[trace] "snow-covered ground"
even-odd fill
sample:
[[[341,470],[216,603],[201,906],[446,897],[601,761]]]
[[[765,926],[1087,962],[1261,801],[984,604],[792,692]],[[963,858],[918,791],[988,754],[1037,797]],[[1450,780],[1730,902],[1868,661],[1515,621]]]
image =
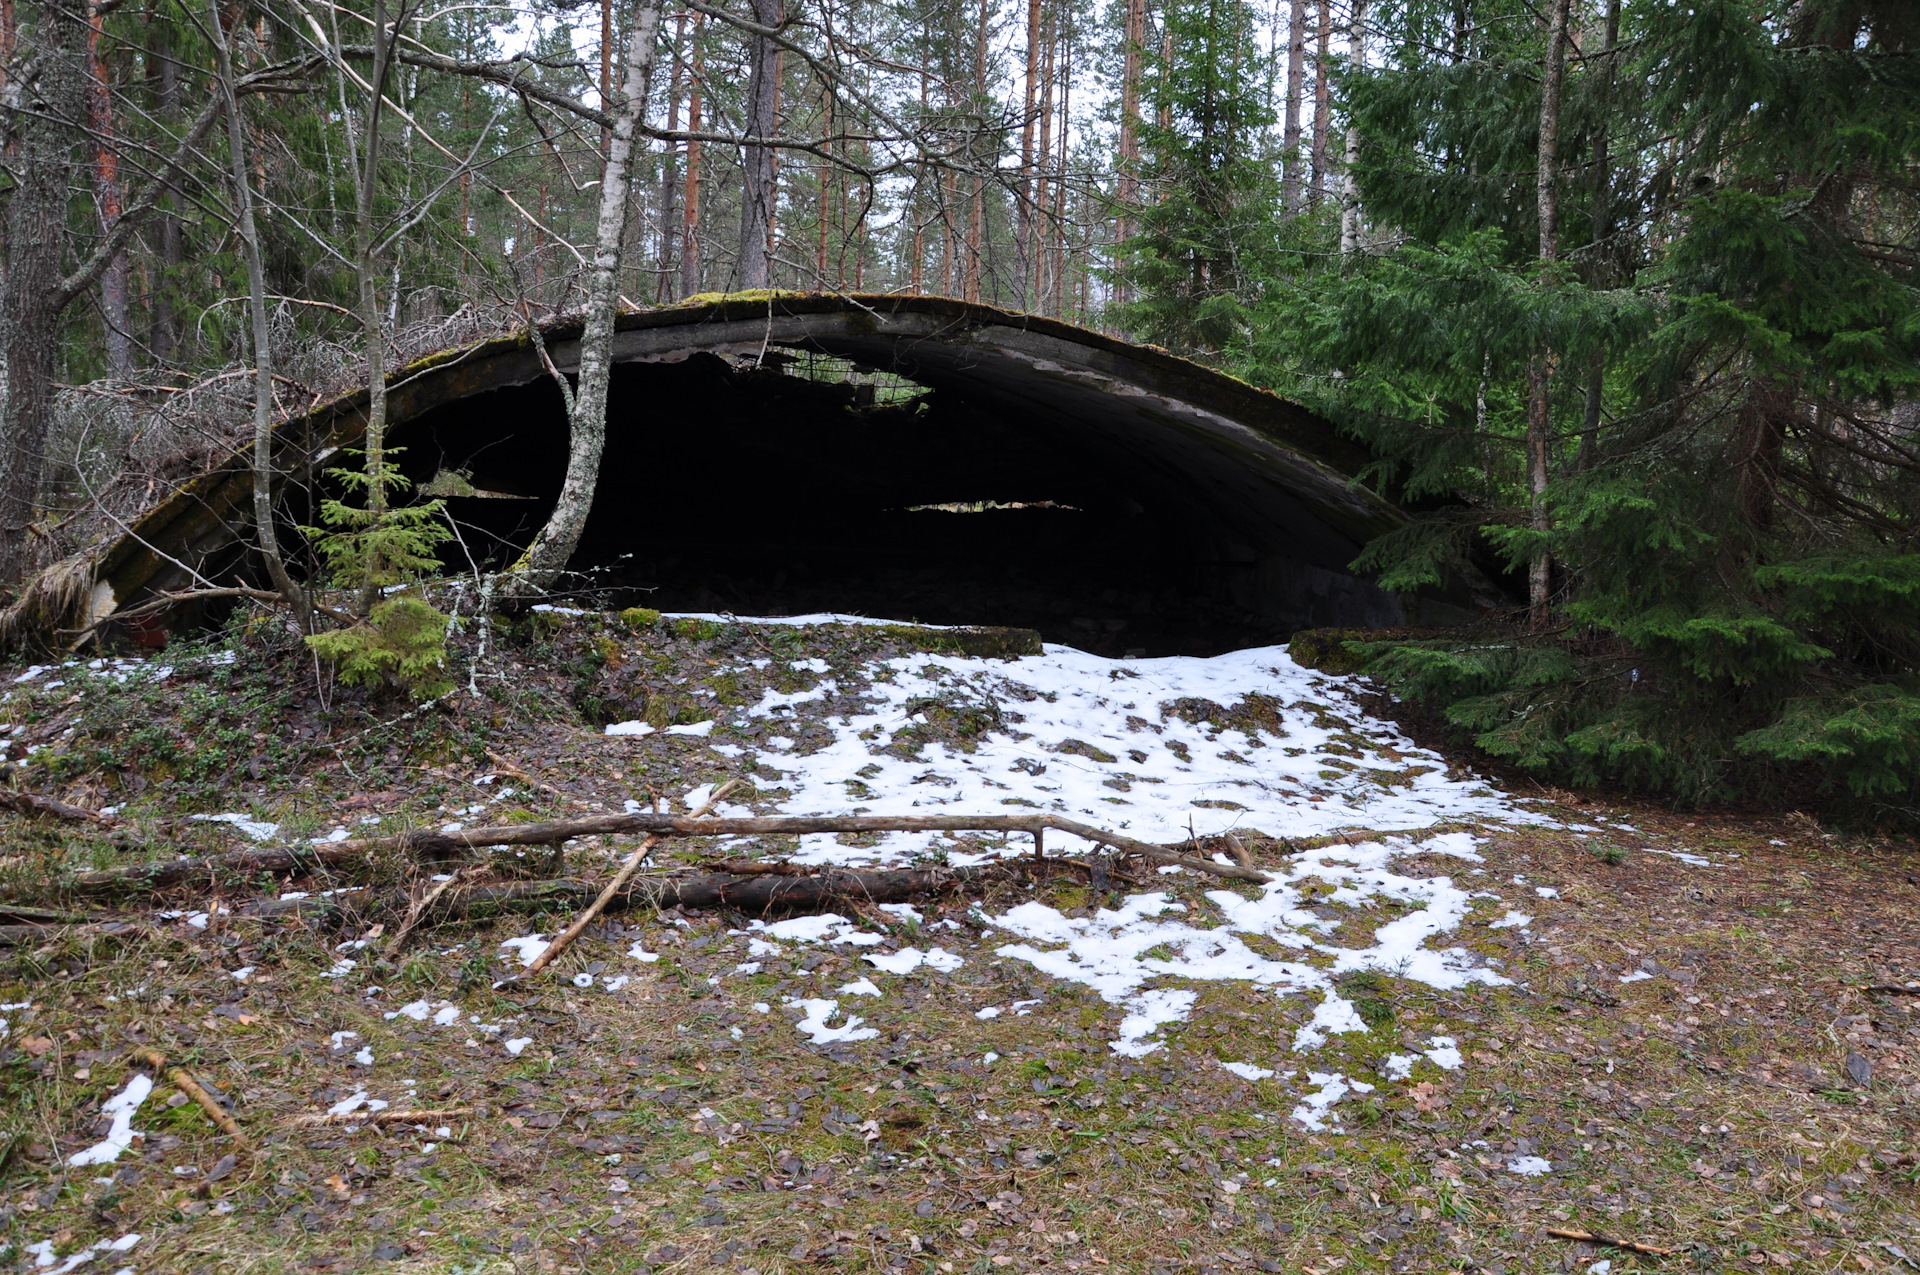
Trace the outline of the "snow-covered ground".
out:
[[[766,693],[746,710],[717,718],[712,747],[780,771],[782,813],[917,814],[1037,809],[1162,843],[1238,830],[1291,838],[1364,828],[1373,839],[1296,853],[1268,865],[1269,884],[1210,890],[1193,905],[1152,889],[1076,917],[1034,900],[981,919],[995,955],[1089,987],[1125,1012],[1110,1048],[1133,1058],[1164,1048],[1160,1029],[1188,1018],[1203,983],[1224,981],[1314,1003],[1313,1012],[1275,1055],[1222,1064],[1247,1080],[1279,1082],[1298,1097],[1290,1115],[1311,1130],[1339,1127],[1333,1108],[1343,1097],[1410,1080],[1415,1064],[1451,1069],[1462,1064],[1450,1038],[1435,1036],[1426,1050],[1364,1059],[1372,1083],[1307,1063],[1332,1037],[1366,1032],[1355,1006],[1335,988],[1342,975],[1368,970],[1446,989],[1508,981],[1491,963],[1451,941],[1474,897],[1449,876],[1406,875],[1393,865],[1414,854],[1450,856],[1473,873],[1475,836],[1461,831],[1418,835],[1442,823],[1551,823],[1366,712],[1353,680],[1302,668],[1279,646],[1210,657],[1113,660],[1051,645],[1041,655],[1002,660],[915,654],[867,664],[856,678],[817,659],[793,663],[790,672],[817,679],[805,690]],[[830,834],[803,838],[797,861],[851,865],[899,862],[937,850],[964,864],[992,856],[940,834],[899,833],[867,846],[847,846]],[[754,924],[751,941],[762,956],[796,943],[871,947],[880,937],[836,916]],[[826,994],[790,998],[799,1030],[821,1045],[860,1041],[876,1033]],[[938,947],[862,956],[880,978],[842,987],[839,996],[885,994],[886,979],[926,963],[952,970],[961,959]],[[1387,916],[1353,946],[1338,941],[1343,919]],[[936,728],[959,714],[975,726],[963,741]],[[708,797],[704,787],[684,795],[690,810]]]
[[[782,772],[782,812],[901,814],[1043,810],[1159,843],[1241,829],[1294,838],[1356,827],[1382,832],[1412,831],[1464,820],[1546,822],[1476,777],[1451,778],[1445,761],[1362,709],[1353,680],[1297,666],[1280,646],[1211,657],[1114,660],[1051,645],[1042,655],[1002,660],[919,654],[875,662],[863,669],[865,687],[841,687],[821,659],[798,662],[794,671],[824,675],[809,690],[767,693],[727,724],[760,729],[753,751],[762,765]],[[848,864],[896,862],[949,839],[937,834],[897,833],[870,847],[848,847],[826,834],[804,838],[798,861]],[[899,746],[927,733],[929,713],[960,713],[987,727],[962,749],[930,737],[911,757]],[[779,727],[804,720],[832,728],[831,743],[801,748]],[[857,690],[863,709],[833,716],[818,709],[847,690]]]

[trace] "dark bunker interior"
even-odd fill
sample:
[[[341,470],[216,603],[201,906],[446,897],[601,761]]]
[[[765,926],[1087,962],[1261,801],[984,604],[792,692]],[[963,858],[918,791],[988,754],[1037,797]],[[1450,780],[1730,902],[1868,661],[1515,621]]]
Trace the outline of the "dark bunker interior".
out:
[[[700,351],[673,361],[620,363],[613,371],[606,442],[593,509],[564,588],[582,605],[773,616],[835,612],[942,625],[1006,625],[1037,629],[1045,639],[1112,656],[1206,654],[1285,640],[1293,630],[1327,624],[1403,623],[1399,601],[1345,571],[1361,545],[1267,490],[1255,493],[1228,458],[1199,455],[1174,424],[1142,429],[1136,415],[1101,410],[1099,395],[1074,410],[974,384],[930,386],[837,357],[776,348],[754,357]],[[569,436],[562,394],[549,376],[444,403],[393,429],[404,469],[419,487],[446,494],[462,536],[441,550],[452,570],[500,568],[517,556],[550,514],[565,476]]]

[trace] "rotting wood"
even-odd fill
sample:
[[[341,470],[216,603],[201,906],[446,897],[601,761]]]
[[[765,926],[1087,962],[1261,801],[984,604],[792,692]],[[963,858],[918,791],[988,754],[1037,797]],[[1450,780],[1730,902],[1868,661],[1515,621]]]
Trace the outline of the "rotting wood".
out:
[[[619,870],[593,902],[533,960],[516,980],[534,977],[552,963],[606,907],[613,897],[627,885],[644,861],[661,840],[660,833],[648,836],[628,857]],[[725,795],[739,786],[739,780],[729,780],[712,789],[699,809],[693,812],[693,818],[703,817],[716,807]]]
[[[7,809],[23,815],[42,815],[74,822],[86,822],[109,828],[120,827],[121,821],[117,817],[36,794],[0,789],[0,809]]]
[[[253,1144],[231,1114],[183,1067],[171,1065],[164,1055],[155,1050],[138,1050],[131,1055],[136,1061],[144,1061],[158,1073],[163,1072],[179,1090],[199,1104],[202,1108],[242,1151],[252,1152]]]
[[[797,835],[814,833],[1007,831],[1037,833],[1050,828],[1160,863],[1234,879],[1266,884],[1270,876],[1253,868],[1211,862],[1056,816],[767,816],[720,818],[639,812],[539,823],[474,828],[450,833],[419,829],[394,836],[170,860],[81,874],[67,882],[69,891],[95,893],[135,888],[158,889],[228,874],[287,873],[324,866],[335,867],[395,852],[426,860],[449,860],[476,848],[516,845],[552,845],[585,836],[635,834],[656,836]]]
[[[1876,984],[1863,986],[1859,989],[1864,993],[1872,993],[1920,996],[1920,985]]]
[[[1572,1228],[1548,1228],[1546,1232],[1551,1237],[1589,1243],[1605,1247],[1652,1256],[1670,1256],[1675,1250],[1628,1240],[1616,1240],[1583,1230]]]
[[[57,937],[109,937],[133,934],[142,930],[142,926],[134,922],[118,921],[79,923],[0,924],[0,947],[22,947],[35,943],[41,943]]]

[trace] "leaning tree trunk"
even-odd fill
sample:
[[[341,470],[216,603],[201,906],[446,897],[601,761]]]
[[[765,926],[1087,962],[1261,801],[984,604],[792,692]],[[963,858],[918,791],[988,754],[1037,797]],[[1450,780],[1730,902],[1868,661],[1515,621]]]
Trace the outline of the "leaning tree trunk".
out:
[[[1544,541],[1552,526],[1546,498],[1549,476],[1551,350],[1543,345],[1531,359],[1527,449],[1532,527],[1540,541],[1531,564],[1529,576],[1530,624],[1543,629],[1550,621],[1552,557]],[[1542,286],[1551,283],[1551,265],[1557,258],[1557,147],[1570,0],[1553,0],[1544,73],[1537,162],[1537,202]]]
[[[662,0],[639,0],[630,29],[626,68],[600,188],[601,197],[570,425],[571,445],[567,472],[556,508],[523,557],[502,580],[499,595],[510,601],[525,600],[543,593],[561,573],[577,545],[591,509],[606,432],[606,412],[619,276],[628,209],[634,139],[646,102]]]
[[[67,242],[67,208],[73,156],[85,110],[85,69],[89,16],[86,0],[45,0],[35,35],[37,76],[19,86],[23,99],[16,114],[11,171],[16,176],[7,212],[7,255],[0,326],[5,345],[7,382],[4,409],[0,411],[0,582],[19,582],[35,565],[31,526],[37,508],[44,468],[62,313],[67,303],[60,273]]]
[[[744,156],[744,186],[739,257],[739,285],[744,289],[764,289],[770,285],[770,238],[775,192],[774,150],[769,146],[748,144]],[[755,34],[751,43],[751,62],[745,134],[749,138],[771,138],[777,131],[779,48],[770,37]],[[762,28],[778,28],[784,21],[784,0],[753,0],[754,19]]]

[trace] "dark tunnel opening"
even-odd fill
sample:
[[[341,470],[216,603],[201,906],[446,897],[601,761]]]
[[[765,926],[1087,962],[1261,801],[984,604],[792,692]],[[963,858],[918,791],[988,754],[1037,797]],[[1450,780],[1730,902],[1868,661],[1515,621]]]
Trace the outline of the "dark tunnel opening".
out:
[[[1102,423],[914,383],[832,358],[776,351],[763,361],[701,352],[676,362],[621,364],[613,375],[606,446],[593,511],[573,562],[575,585],[597,604],[769,616],[837,612],[937,624],[982,624],[1033,627],[1049,640],[1109,655],[1206,654],[1284,640],[1292,630],[1317,624],[1397,621],[1366,586],[1358,615],[1353,579],[1305,564],[1276,590],[1273,558],[1252,551],[1221,512],[1226,495],[1207,490],[1134,441],[1102,433]],[[462,540],[442,550],[451,568],[499,568],[513,560],[548,517],[564,477],[568,433],[560,391],[547,379],[470,396],[429,411],[393,432],[409,477],[428,493],[447,494]],[[1332,545],[1336,559],[1358,546]]]

